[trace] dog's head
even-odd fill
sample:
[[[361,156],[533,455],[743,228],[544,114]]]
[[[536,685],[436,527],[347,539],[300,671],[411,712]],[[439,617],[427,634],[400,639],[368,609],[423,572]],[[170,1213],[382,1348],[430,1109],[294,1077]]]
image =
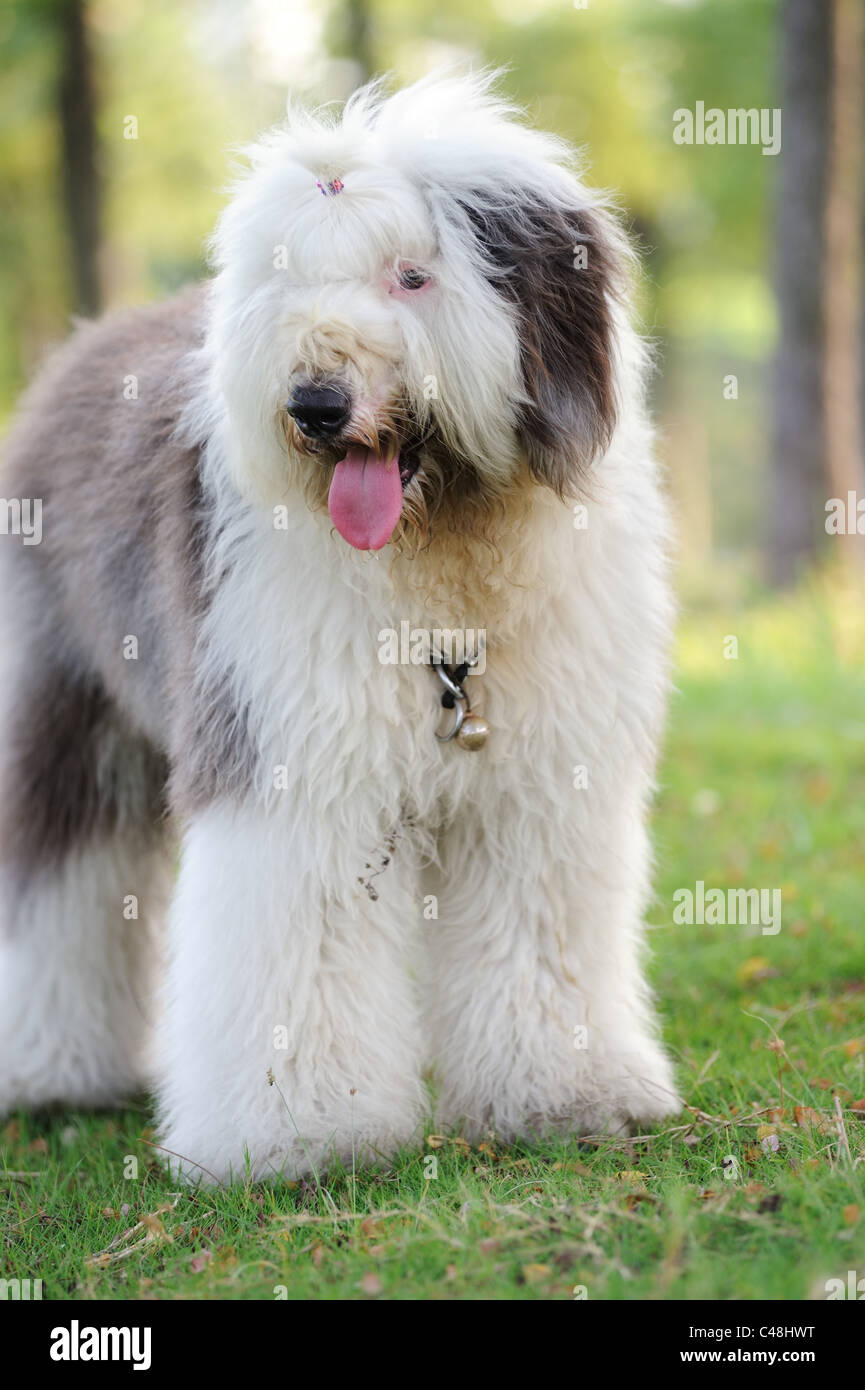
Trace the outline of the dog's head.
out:
[[[251,151],[251,165],[220,221],[213,244],[217,273],[211,339],[216,388],[227,410],[234,478],[243,491],[270,506],[282,502],[299,480],[313,506],[326,506],[344,540],[362,550],[435,537],[437,521],[453,532],[481,526],[498,499],[535,483],[573,497],[593,459],[609,442],[616,416],[616,317],[627,247],[612,217],[569,171],[570,151],[556,139],[529,129],[483,77],[428,79],[386,99],[376,85],[354,96],[338,119],[294,113]]]

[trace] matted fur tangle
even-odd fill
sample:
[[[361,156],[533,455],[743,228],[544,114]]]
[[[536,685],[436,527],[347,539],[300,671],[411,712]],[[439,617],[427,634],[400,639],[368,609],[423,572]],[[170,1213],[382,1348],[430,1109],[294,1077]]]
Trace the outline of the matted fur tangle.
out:
[[[340,114],[296,111],[252,148],[212,239],[213,279],[167,302],[81,325],[38,375],[7,442],[4,495],[41,504],[41,544],[0,537],[3,638],[0,827],[0,1107],[114,1103],[141,1083],[155,1085],[167,1161],[192,1181],[297,1175],[331,1160],[374,1161],[419,1138],[427,1115],[472,1137],[616,1132],[660,1118],[678,1106],[672,1068],[659,1043],[641,960],[650,861],[645,824],[665,703],[672,607],[667,578],[668,527],[643,399],[645,357],[627,309],[631,252],[610,208],[582,183],[566,145],[531,128],[486,75],[432,77],[391,96],[378,84],[359,92]],[[465,682],[492,735],[477,753],[435,738],[443,686],[425,663],[382,655],[393,633],[484,633],[486,670]]]

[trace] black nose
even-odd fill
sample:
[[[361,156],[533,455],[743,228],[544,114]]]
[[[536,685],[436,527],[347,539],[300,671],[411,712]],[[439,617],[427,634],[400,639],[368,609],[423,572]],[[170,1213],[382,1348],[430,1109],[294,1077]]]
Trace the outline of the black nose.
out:
[[[286,409],[306,436],[313,438],[328,438],[337,435],[349,420],[351,404],[348,393],[339,387],[319,385],[298,385],[286,405]]]

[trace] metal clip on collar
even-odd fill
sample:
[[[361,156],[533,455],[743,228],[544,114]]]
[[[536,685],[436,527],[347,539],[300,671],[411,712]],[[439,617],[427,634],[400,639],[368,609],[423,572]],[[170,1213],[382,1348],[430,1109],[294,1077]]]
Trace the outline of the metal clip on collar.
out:
[[[434,662],[433,668],[446,688],[441,697],[442,708],[455,710],[454,721],[450,729],[443,735],[436,731],[436,737],[439,742],[446,743],[456,739],[460,747],[472,751],[482,748],[487,741],[489,730],[485,720],[473,714],[463,682],[471,672],[471,668],[477,664],[477,657],[449,671],[443,664]]]

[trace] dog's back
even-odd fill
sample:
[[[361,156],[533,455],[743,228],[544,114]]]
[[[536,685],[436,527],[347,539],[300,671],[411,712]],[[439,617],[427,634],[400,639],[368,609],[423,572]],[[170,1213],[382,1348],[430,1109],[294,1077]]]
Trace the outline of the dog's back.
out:
[[[180,412],[180,383],[187,354],[199,344],[202,331],[202,291],[196,287],[161,305],[118,312],[94,323],[84,323],[48,361],[27,395],[5,450],[4,496],[32,500],[41,506],[42,544],[27,546],[8,536],[1,550],[6,582],[14,591],[20,635],[38,629],[46,693],[19,691],[23,710],[35,699],[52,699],[72,685],[87,687],[89,699],[119,700],[140,731],[161,743],[171,659],[165,641],[184,641],[199,586],[195,532],[198,454],[174,438]],[[131,637],[148,659],[139,662]],[[171,531],[170,544],[159,544],[165,530]],[[172,557],[172,570],[166,571],[165,556]],[[172,621],[162,621],[168,607]]]

